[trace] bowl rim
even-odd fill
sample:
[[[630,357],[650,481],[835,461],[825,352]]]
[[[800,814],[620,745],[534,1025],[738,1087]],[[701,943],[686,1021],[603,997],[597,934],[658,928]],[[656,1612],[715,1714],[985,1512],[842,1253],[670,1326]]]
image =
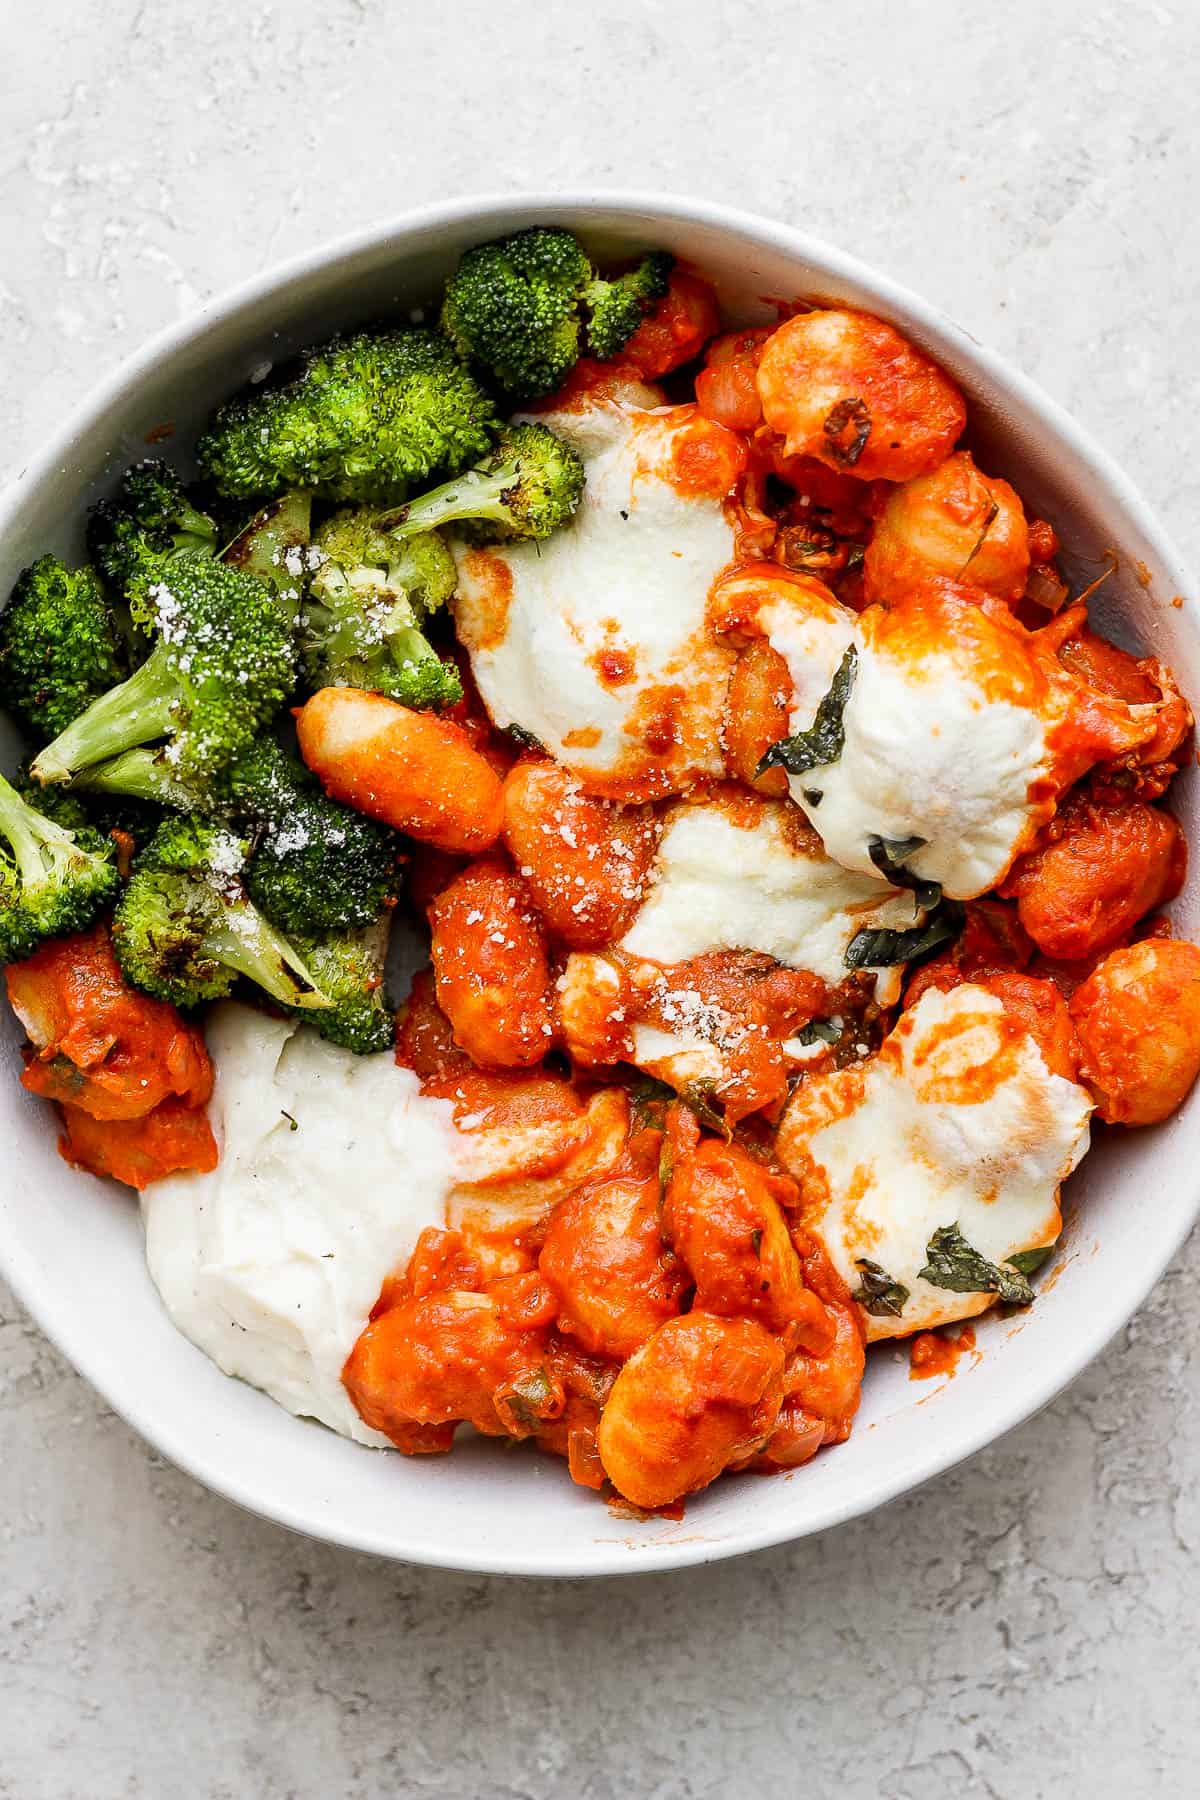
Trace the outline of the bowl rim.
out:
[[[884,312],[918,321],[930,337],[954,345],[977,370],[1019,398],[1051,440],[1058,439],[1111,491],[1158,553],[1179,593],[1195,589],[1185,563],[1135,484],[1063,407],[934,304],[851,254],[793,226],[732,206],[654,190],[600,188],[587,191],[492,192],[427,203],[321,242],[221,292],[159,330],[92,387],[49,441],[33,452],[0,492],[0,539],[14,525],[28,489],[53,478],[68,464],[74,442],[162,361],[248,309],[339,263],[380,249],[422,230],[478,222],[484,236],[492,219],[517,212],[554,223],[556,214],[571,214],[585,230],[587,214],[629,214],[630,222],[696,225],[749,238],[869,291]],[[1114,1299],[1103,1289],[1089,1331],[1076,1339],[1069,1354],[1048,1364],[1001,1405],[991,1407],[951,1441],[931,1430],[923,1453],[882,1471],[864,1492],[797,1519],[754,1528],[753,1517],[717,1540],[647,1544],[633,1557],[614,1548],[584,1561],[549,1548],[544,1555],[465,1549],[461,1556],[331,1521],[303,1502],[267,1504],[237,1474],[191,1451],[185,1423],[164,1425],[141,1401],[100,1374],[87,1337],[55,1303],[53,1281],[16,1239],[0,1235],[0,1272],[51,1343],[135,1432],[189,1476],[244,1509],[305,1536],[399,1562],[478,1573],[562,1577],[662,1572],[743,1555],[824,1531],[873,1511],[961,1463],[1037,1414],[1076,1379],[1141,1307],[1200,1216],[1200,1182],[1191,1201],[1163,1236],[1134,1286]],[[1197,633],[1185,613],[1180,629]]]

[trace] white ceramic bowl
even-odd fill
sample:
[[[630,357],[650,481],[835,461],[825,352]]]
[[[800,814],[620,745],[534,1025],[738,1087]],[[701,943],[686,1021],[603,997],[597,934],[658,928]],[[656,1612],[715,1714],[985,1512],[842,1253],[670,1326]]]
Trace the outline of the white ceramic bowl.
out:
[[[1069,1189],[1069,1221],[1060,1262],[1028,1314],[980,1324],[981,1357],[945,1384],[909,1382],[906,1360],[875,1352],[852,1440],[791,1476],[730,1478],[688,1502],[683,1523],[618,1519],[547,1457],[468,1442],[449,1457],[413,1460],[365,1450],[287,1414],[259,1393],[224,1376],[168,1323],[145,1271],[137,1208],[124,1191],[69,1171],[56,1157],[53,1119],[17,1085],[19,1029],[4,1007],[0,1107],[5,1152],[0,1182],[0,1267],[48,1336],[128,1422],[168,1457],[219,1493],[301,1532],[402,1560],[475,1570],[572,1576],[669,1568],[724,1557],[801,1536],[866,1512],[959,1461],[1032,1415],[1082,1370],[1138,1307],[1193,1223],[1200,1193],[1195,1150],[1198,1095],[1168,1125],[1141,1134],[1104,1134]],[[185,450],[200,418],[259,365],[347,325],[428,301],[463,248],[536,222],[569,225],[600,251],[664,244],[715,280],[731,321],[774,317],[765,296],[818,296],[867,308],[892,320],[955,375],[971,401],[971,441],[987,470],[1011,477],[1031,509],[1051,519],[1063,537],[1068,570],[1082,586],[1114,546],[1122,563],[1095,610],[1111,635],[1165,657],[1193,697],[1200,696],[1200,637],[1190,611],[1169,604],[1189,583],[1161,529],[1128,481],[1059,409],[931,306],[801,232],[712,205],[651,195],[465,200],[422,210],[283,265],[162,334],[83,404],[64,430],[0,499],[0,595],[27,561],[45,549],[78,555],[86,505],[163,423],[174,422],[173,455]],[[1200,835],[1195,779],[1181,778],[1172,803],[1194,837]],[[1200,876],[1173,909],[1182,933],[1200,932]]]

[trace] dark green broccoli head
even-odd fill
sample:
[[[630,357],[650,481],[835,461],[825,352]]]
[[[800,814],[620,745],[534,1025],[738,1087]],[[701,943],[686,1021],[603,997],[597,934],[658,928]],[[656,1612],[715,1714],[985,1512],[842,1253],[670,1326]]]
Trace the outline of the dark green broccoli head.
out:
[[[41,782],[59,782],[136,746],[168,737],[167,760],[183,782],[210,780],[245,751],[276,714],[294,686],[296,654],[293,635],[261,581],[199,554],[182,554],[162,567],[134,611],[155,629],[156,645],[142,666],[125,682],[100,697],[34,760],[31,773]]]
[[[166,819],[137,859],[113,917],[113,944],[126,978],[146,992],[184,1008],[226,996],[239,976],[250,979],[283,1006],[309,1009],[328,1005],[299,952],[254,908],[243,883],[247,844],[226,830],[194,815]]]
[[[83,773],[77,783],[94,801],[124,799],[124,804],[151,813],[163,807],[200,814],[213,821],[245,825],[255,846],[243,877],[250,897],[272,922],[290,936],[365,924],[394,902],[398,892],[398,839],[385,827],[327,797],[305,766],[269,736],[259,739],[238,761],[209,779],[183,780],[161,751],[137,748]],[[132,833],[139,842],[146,834],[144,826]]]
[[[447,285],[441,317],[442,327],[462,356],[481,365],[512,398],[527,399],[551,392],[561,384],[578,358],[580,346],[580,301],[593,274],[589,259],[571,233],[557,229],[536,228],[468,250]]]
[[[579,504],[585,481],[584,465],[575,450],[542,424],[526,423],[506,427],[491,454],[471,470],[379,518],[379,527],[397,537],[452,523],[472,541],[493,542],[522,538],[543,539],[570,521]]]
[[[587,350],[602,361],[615,357],[658,302],[666,295],[674,262],[672,254],[659,251],[648,254],[634,270],[610,280],[599,278],[589,283],[584,298],[589,314],[587,329]]]
[[[115,497],[97,503],[90,511],[87,532],[88,552],[107,583],[117,592],[132,598],[154,579],[160,562],[180,554],[216,555],[217,535],[214,521],[191,504],[177,473],[162,460],[150,459],[127,468]]]
[[[98,697],[130,673],[125,638],[92,568],[71,569],[48,554],[25,570],[16,583],[8,606],[0,617],[0,701],[32,738],[42,743],[56,736]]]
[[[318,941],[303,941],[306,963],[332,1005],[327,1009],[303,1015],[324,1038],[359,1055],[392,1050],[395,1039],[395,1011],[386,991],[385,975],[389,922],[385,917],[362,931],[335,934]]]
[[[228,771],[225,785],[230,809],[241,817],[258,823],[269,822],[273,824],[285,822],[298,797],[319,789],[315,778],[301,761],[287,752],[274,736],[266,735],[256,740]]]
[[[315,544],[323,559],[312,580],[302,624],[302,649],[309,686],[350,686],[384,694],[413,709],[424,710],[455,705],[463,693],[456,665],[440,658],[421,630],[424,621],[447,601],[456,586],[455,560],[436,532],[419,533],[402,541],[381,533],[367,508],[335,514],[318,532]]]
[[[441,318],[442,327],[464,358],[477,362],[515,400],[533,399],[559,388],[578,359],[584,342],[589,354],[605,360],[616,355],[666,291],[675,259],[667,252],[649,252],[633,270],[609,280],[596,276],[588,257],[571,233],[558,229],[536,228],[469,250],[448,283]]]
[[[398,892],[398,840],[390,830],[327,797],[306,768],[271,739],[265,739],[233,769],[230,784],[233,807],[256,825],[257,845],[246,867],[245,880],[250,898],[286,935],[295,938],[366,925],[394,903]]]
[[[115,897],[119,884],[114,843],[85,825],[73,829],[51,819],[28,803],[7,780],[0,776],[0,962],[20,961],[32,954],[44,940],[84,930]]]
[[[236,397],[221,408],[196,448],[201,468],[223,494],[251,499],[274,495],[292,487],[310,490],[324,499],[383,503],[398,499],[435,473],[457,470],[487,450],[495,424],[494,406],[439,333],[415,328],[374,333],[362,332],[307,351],[297,374],[281,385],[255,389]]]

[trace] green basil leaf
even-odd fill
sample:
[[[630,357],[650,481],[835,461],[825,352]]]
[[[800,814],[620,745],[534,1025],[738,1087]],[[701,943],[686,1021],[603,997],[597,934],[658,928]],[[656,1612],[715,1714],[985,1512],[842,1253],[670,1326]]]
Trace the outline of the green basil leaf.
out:
[[[894,839],[871,835],[867,841],[868,854],[875,868],[894,885],[913,891],[917,907],[928,912],[939,904],[942,896],[942,886],[936,881],[924,880],[905,867],[908,858],[926,845],[927,839],[917,836],[901,839]]]
[[[766,752],[758,767],[758,775],[777,765],[793,775],[837,762],[844,747],[844,711],[854,683],[857,667],[857,651],[852,643],[847,649],[829,688],[820,702],[812,725],[805,731],[779,741]]]
[[[701,1124],[716,1132],[729,1142],[732,1136],[731,1129],[723,1113],[712,1104],[712,1097],[718,1084],[714,1079],[706,1078],[689,1083],[680,1089],[679,1098]]]
[[[957,902],[945,902],[924,925],[904,931],[864,928],[852,938],[844,954],[845,967],[852,970],[910,964],[924,958],[956,937],[961,929],[964,915]]]
[[[793,1034],[799,1043],[808,1046],[819,1042],[834,1047],[841,1041],[842,1030],[829,1019],[819,1019],[810,1022]]]
[[[1029,1276],[1035,1273],[1051,1258],[1058,1246],[1058,1238],[1052,1244],[1030,1250],[1017,1252],[1005,1259],[1006,1263],[1023,1275]]]
[[[999,503],[993,499],[980,534],[966,560],[959,571],[957,579],[962,579],[968,569],[981,549],[999,513]]]
[[[899,1317],[910,1296],[910,1290],[903,1284],[893,1279],[879,1265],[868,1259],[856,1259],[856,1266],[862,1276],[861,1286],[852,1292],[851,1297],[871,1315]]]
[[[674,1098],[674,1091],[669,1084],[651,1076],[635,1071],[639,1076],[630,1088],[630,1097],[634,1104],[653,1104],[663,1100],[669,1101]]]
[[[513,723],[502,729],[504,733],[519,749],[544,752],[544,746],[535,734],[518,724]]]
[[[631,1111],[631,1132],[650,1127],[662,1129],[666,1107],[676,1099],[674,1090],[667,1084],[644,1074],[628,1088]]]
[[[718,1133],[728,1142],[731,1137],[730,1128],[722,1112],[711,1101],[718,1083],[712,1079],[699,1079],[677,1090],[656,1078],[644,1076],[630,1087],[631,1129],[635,1130],[650,1127],[661,1130],[665,1125],[665,1108],[677,1099],[690,1110],[701,1124]]]
[[[521,1374],[493,1394],[493,1403],[506,1427],[514,1436],[522,1437],[534,1434],[545,1420],[558,1416],[562,1409],[562,1395],[545,1367],[540,1365]]]
[[[920,1272],[920,1277],[934,1286],[954,1292],[994,1292],[1004,1301],[1019,1305],[1030,1305],[1034,1296],[1026,1275],[1014,1267],[991,1263],[967,1243],[956,1223],[936,1229],[927,1246],[927,1262]]]

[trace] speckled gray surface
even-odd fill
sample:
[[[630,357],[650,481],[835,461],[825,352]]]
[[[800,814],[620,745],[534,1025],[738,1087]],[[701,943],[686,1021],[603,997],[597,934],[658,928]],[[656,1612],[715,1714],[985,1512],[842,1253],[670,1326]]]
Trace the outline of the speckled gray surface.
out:
[[[394,1568],[297,1540],[209,1495],[147,1451],[58,1359],[11,1298],[0,1291],[0,1795],[6,1800],[190,1796],[700,1797],[800,1792],[914,1800],[949,1792],[1015,1797],[1183,1795],[1195,1791],[1200,1428],[1196,1342],[1200,1248],[1194,1240],[1125,1335],[1063,1399],[1022,1432],[884,1513],[812,1542],[704,1571],[583,1586],[479,1580]],[[1194,565],[1200,546],[1195,444],[1200,248],[1190,147],[1200,15],[1186,0],[1015,0],[1003,7],[670,0],[568,6],[219,0],[156,6],[141,0],[7,0],[0,106],[0,474],[13,470],[79,391],[163,321],[280,256],[414,202],[492,188],[641,184],[707,195],[795,220],[918,287],[1031,373],[1093,429],[1152,495]]]

